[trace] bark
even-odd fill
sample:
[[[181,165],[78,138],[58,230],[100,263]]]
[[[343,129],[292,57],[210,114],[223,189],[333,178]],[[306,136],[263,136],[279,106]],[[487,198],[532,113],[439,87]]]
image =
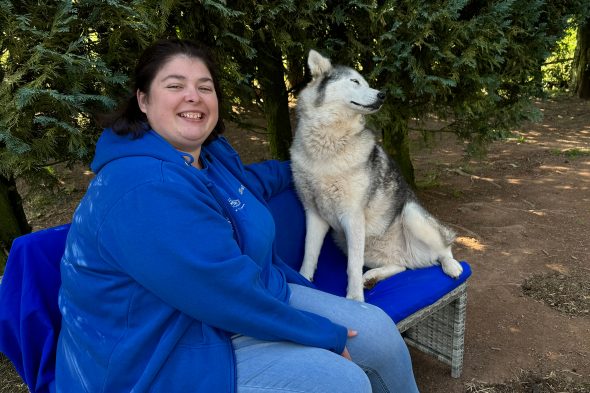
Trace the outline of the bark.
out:
[[[287,74],[287,78],[290,84],[290,88],[292,92],[292,94],[297,95],[299,91],[304,88],[308,80],[306,73],[306,65],[307,53],[304,51],[297,48],[291,50],[287,55],[287,61],[288,67]]]
[[[263,106],[269,134],[270,149],[272,157],[278,159],[285,160],[289,158],[289,149],[292,139],[292,132],[289,113],[288,98],[287,90],[285,84],[285,72],[283,64],[282,52],[276,45],[269,41],[262,43],[257,47],[261,48],[258,52],[258,56],[257,60],[259,67],[258,75],[261,88],[261,93],[263,100]]]
[[[383,129],[383,145],[386,152],[396,161],[403,176],[410,185],[415,188],[415,183],[414,170],[410,155],[410,144],[408,123],[409,119],[405,116],[397,111],[395,106],[391,104],[386,104],[381,110],[388,114],[390,120]]]
[[[572,66],[572,90],[577,97],[588,100],[590,97],[590,19],[587,19],[586,22],[579,26],[577,36],[577,45],[574,60]]]
[[[30,232],[31,228],[27,220],[22,204],[22,200],[18,192],[14,178],[8,178],[0,174],[0,263],[3,265],[5,261],[13,239],[19,236]]]

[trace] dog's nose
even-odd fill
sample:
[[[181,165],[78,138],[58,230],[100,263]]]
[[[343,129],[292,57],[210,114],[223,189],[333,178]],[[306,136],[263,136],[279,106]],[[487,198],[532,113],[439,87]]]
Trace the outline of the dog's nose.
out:
[[[386,93],[384,91],[380,91],[377,95],[377,97],[381,100],[385,100],[386,97]]]

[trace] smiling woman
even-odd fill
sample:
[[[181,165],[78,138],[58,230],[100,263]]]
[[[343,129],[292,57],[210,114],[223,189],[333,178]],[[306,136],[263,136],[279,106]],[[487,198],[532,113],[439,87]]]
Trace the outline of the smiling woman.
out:
[[[192,164],[202,169],[199,158],[202,145],[209,136],[219,119],[218,110],[218,102],[212,77],[205,63],[199,59],[192,58],[182,55],[177,55],[171,59],[158,71],[148,92],[137,90],[137,99],[140,109],[146,116],[150,127],[180,151],[191,154],[194,159]]]
[[[206,49],[199,46],[190,44],[186,41],[170,40],[161,41],[145,50],[139,60],[135,70],[134,88],[135,94],[130,97],[125,107],[116,115],[111,123],[114,131],[119,135],[125,135],[130,134],[136,137],[142,135],[151,128],[160,131],[149,120],[146,112],[152,99],[169,99],[168,104],[184,102],[183,112],[168,114],[172,117],[178,116],[189,117],[204,117],[206,112],[202,111],[204,105],[209,105],[209,112],[216,117],[214,123],[211,116],[207,120],[207,125],[213,122],[213,127],[205,141],[207,143],[225,130],[225,126],[218,114],[218,106],[222,99],[222,95],[213,58]],[[169,111],[179,109],[172,106]],[[153,112],[151,117],[157,117]]]

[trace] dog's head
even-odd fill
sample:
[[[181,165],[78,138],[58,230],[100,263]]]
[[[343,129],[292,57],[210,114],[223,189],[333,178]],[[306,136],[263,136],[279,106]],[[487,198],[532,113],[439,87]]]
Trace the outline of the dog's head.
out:
[[[379,110],[385,99],[385,93],[379,91],[370,87],[364,78],[355,70],[349,67],[339,66],[333,66],[328,58],[324,57],[315,50],[310,50],[308,60],[308,65],[313,78],[312,82],[302,92],[309,104],[317,108],[329,109],[335,113],[351,112],[357,114],[371,114]]]

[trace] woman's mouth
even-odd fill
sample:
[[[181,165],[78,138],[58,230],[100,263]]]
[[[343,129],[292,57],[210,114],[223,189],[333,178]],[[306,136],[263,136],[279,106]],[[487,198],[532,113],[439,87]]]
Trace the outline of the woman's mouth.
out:
[[[199,120],[203,118],[203,113],[199,112],[184,112],[177,115],[183,118],[185,118],[193,120]]]

